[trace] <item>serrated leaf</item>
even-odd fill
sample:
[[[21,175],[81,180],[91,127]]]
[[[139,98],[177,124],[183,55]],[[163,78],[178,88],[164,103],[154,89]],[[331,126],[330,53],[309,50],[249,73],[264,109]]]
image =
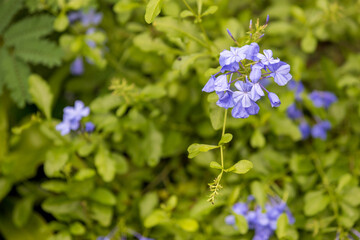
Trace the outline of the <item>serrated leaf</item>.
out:
[[[10,46],[21,44],[30,39],[37,39],[48,34],[52,31],[53,17],[49,15],[40,15],[28,17],[19,21],[14,24],[5,32],[4,37],[5,45]]]
[[[0,20],[1,18],[0,25],[0,33],[2,33],[5,28],[9,23],[14,15],[21,9],[23,0],[14,1],[12,0],[5,0],[0,3]]]
[[[3,47],[0,51],[0,59],[2,59],[0,68],[2,73],[6,76],[4,76],[4,80],[7,87],[11,92],[11,96],[14,101],[20,107],[24,107],[26,102],[30,102],[31,97],[28,91],[28,78],[30,74],[30,70],[28,66],[23,62],[17,59],[13,56],[8,54],[6,50]]]
[[[211,6],[200,15],[204,16],[213,14],[218,10],[218,6],[212,5],[214,6]]]
[[[222,166],[217,162],[213,161],[211,162],[210,163],[210,168],[218,169],[222,169]]]
[[[164,0],[150,0],[147,5],[146,8],[145,17],[145,21],[149,24],[153,22],[157,15],[158,16],[160,14],[161,8],[163,1]]]
[[[229,133],[225,133],[227,134],[224,134],[219,142],[219,145],[222,145],[228,143],[232,140],[233,136],[233,135]]]
[[[30,75],[29,80],[29,91],[33,101],[37,106],[45,115],[48,120],[52,119],[51,118],[51,109],[53,98],[53,94],[52,94],[49,86],[46,81],[45,81],[38,75],[32,74],[34,75]]]
[[[235,164],[231,167],[225,170],[227,172],[232,172],[238,174],[244,174],[251,170],[253,167],[253,163],[251,161],[245,160],[241,160]]]
[[[36,64],[42,64],[49,67],[60,65],[62,56],[63,56],[63,50],[54,43],[46,40],[35,40],[31,39],[31,40],[25,42],[15,48],[15,55],[24,60],[25,61],[30,62]]]
[[[248,230],[248,225],[247,221],[243,215],[235,214],[235,221],[236,225],[238,228],[240,233],[242,234],[246,234]]]
[[[187,150],[188,150],[189,156],[187,157],[192,158],[193,158],[199,154],[201,152],[206,152],[213,149],[217,148],[220,146],[210,145],[194,143],[189,146]]]

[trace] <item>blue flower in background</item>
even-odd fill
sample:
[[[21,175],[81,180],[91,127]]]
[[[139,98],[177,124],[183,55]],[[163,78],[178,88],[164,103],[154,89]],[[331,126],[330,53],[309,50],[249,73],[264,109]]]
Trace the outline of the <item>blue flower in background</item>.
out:
[[[95,125],[91,122],[86,122],[85,125],[85,131],[89,133],[93,132],[95,129]]]
[[[87,12],[82,11],[81,14],[81,19],[82,25],[86,27],[86,26],[93,25],[97,25],[101,22],[103,17],[102,13],[98,13],[94,10],[96,9],[91,9]]]
[[[84,67],[83,58],[80,56],[76,58],[72,63],[70,67],[70,71],[72,75],[78,76],[83,74],[84,70]]]
[[[295,99],[298,101],[302,100],[301,99],[301,93],[304,92],[305,89],[304,86],[301,81],[290,80],[287,86],[288,86],[289,89],[295,92]]]
[[[321,121],[313,126],[311,130],[311,135],[315,138],[319,138],[323,140],[326,140],[327,136],[327,132],[330,128],[331,130],[331,125],[329,121]]]
[[[264,211],[257,205],[254,210],[249,210],[249,203],[254,199],[250,199],[247,203],[236,203],[233,207],[233,213],[244,216],[247,221],[249,228],[250,229],[255,231],[255,236],[254,234],[253,240],[268,240],[273,234],[277,227],[277,221],[281,214],[286,213],[290,224],[294,224],[295,220],[285,202],[279,199],[271,198],[269,203],[266,204]],[[225,218],[226,224],[235,226],[235,215],[230,215]]]
[[[303,115],[302,111],[297,108],[295,103],[291,104],[287,109],[287,116],[291,119],[298,119],[302,117],[303,117]]]
[[[64,121],[60,123],[56,126],[56,130],[60,132],[60,134],[64,136],[65,135],[69,134],[71,130],[70,125],[70,123],[66,121]]]
[[[310,136],[311,132],[311,128],[309,124],[305,121],[302,121],[299,126],[299,129],[301,133],[302,137],[303,140],[307,139]]]
[[[337,101],[337,97],[333,93],[325,91],[314,91],[309,94],[309,97],[313,103],[315,107],[322,107],[327,108],[333,103]]]

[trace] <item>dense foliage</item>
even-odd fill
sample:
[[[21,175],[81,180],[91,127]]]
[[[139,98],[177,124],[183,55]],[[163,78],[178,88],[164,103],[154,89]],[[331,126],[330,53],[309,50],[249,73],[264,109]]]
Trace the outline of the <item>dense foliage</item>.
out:
[[[360,112],[360,42],[360,2],[353,0],[289,0],[256,1],[248,0],[40,0],[0,0],[0,239],[140,239],[341,239],[360,238],[360,161],[360,127],[358,123]],[[243,60],[250,64],[238,69],[240,82],[230,88],[224,78],[218,88],[210,88],[221,68]],[[271,81],[263,85],[271,94],[260,99],[262,90],[258,86],[256,99],[245,96],[261,77],[272,76]],[[237,47],[260,45],[259,55],[246,58]],[[238,90],[233,102],[221,102],[221,97]],[[280,77],[275,71],[286,65],[277,62],[277,57],[287,64]],[[220,76],[228,76],[233,69],[225,69]],[[223,108],[233,108],[233,114]],[[272,49],[273,60],[267,50]]]

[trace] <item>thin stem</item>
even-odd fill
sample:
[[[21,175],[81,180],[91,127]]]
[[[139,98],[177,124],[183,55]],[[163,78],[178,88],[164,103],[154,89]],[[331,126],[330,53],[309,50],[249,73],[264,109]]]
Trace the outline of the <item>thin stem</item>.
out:
[[[225,133],[226,123],[227,117],[227,113],[228,109],[225,109],[224,119],[222,133],[222,138]]]
[[[192,12],[195,17],[197,14],[195,12],[187,2],[186,0],[182,0],[183,2],[189,10],[190,11]]]

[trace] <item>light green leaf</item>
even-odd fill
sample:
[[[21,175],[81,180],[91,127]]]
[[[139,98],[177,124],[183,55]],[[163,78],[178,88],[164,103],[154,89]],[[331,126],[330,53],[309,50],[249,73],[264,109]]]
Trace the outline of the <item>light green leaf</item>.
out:
[[[83,224],[79,222],[76,222],[70,225],[70,229],[69,229],[72,234],[75,235],[83,235],[86,231],[86,229],[84,225]]]
[[[94,177],[96,174],[95,170],[90,168],[83,168],[79,170],[74,176],[74,180],[79,181],[81,181]]]
[[[116,173],[119,174],[124,174],[128,172],[128,163],[124,156],[121,156],[123,155],[113,153],[112,156],[115,162]]]
[[[147,228],[151,228],[155,226],[165,222],[168,220],[169,220],[167,215],[165,211],[163,210],[155,210],[155,211],[150,214],[150,215],[145,218],[144,222],[144,226]]]
[[[143,219],[146,218],[154,209],[158,204],[159,202],[158,196],[156,192],[150,192],[146,194],[141,198],[139,205],[140,216],[142,220]]]
[[[217,162],[213,161],[211,162],[210,163],[210,168],[218,169],[222,169],[222,166]]]
[[[201,14],[201,16],[205,16],[213,14],[218,10],[218,6],[213,5],[211,6]]]
[[[252,147],[257,148],[261,148],[265,146],[266,141],[264,136],[260,130],[258,129],[256,129],[253,133],[251,137],[250,143]]]
[[[54,29],[59,32],[63,32],[68,26],[69,25],[69,21],[67,15],[63,12],[59,14],[56,18],[53,25]]]
[[[264,207],[266,202],[267,198],[263,185],[258,181],[255,181],[251,183],[251,194],[255,197],[256,201],[260,206]]]
[[[147,5],[146,8],[145,17],[145,21],[149,24],[153,22],[157,15],[158,16],[160,14],[162,3],[163,5],[163,0],[150,0]]]
[[[120,97],[113,94],[108,94],[103,96],[95,98],[95,100],[91,102],[90,106],[91,112],[98,113],[106,113],[115,108],[120,106],[123,102],[121,98]]]
[[[209,106],[210,118],[211,124],[214,129],[214,130],[218,130],[222,128],[223,124],[224,116],[224,109],[216,105],[216,103],[210,103]]]
[[[279,217],[277,221],[276,236],[280,239],[282,239],[286,237],[287,235],[288,222],[288,218],[286,213],[282,213]]]
[[[98,222],[99,222],[100,225],[104,227],[108,227],[111,223],[111,222],[113,215],[113,208],[109,206],[104,205],[93,202],[90,205],[91,217]]]
[[[20,228],[21,227],[22,227],[26,224],[30,217],[32,212],[33,208],[34,199],[30,197],[26,197],[16,202],[13,212],[12,219],[15,225]]]
[[[48,151],[46,155],[46,159],[44,165],[44,170],[45,174],[49,177],[59,176],[59,173],[68,161],[69,157],[68,153],[62,149],[53,149]]]
[[[115,166],[115,161],[111,158],[107,149],[104,149],[106,148],[102,146],[98,151],[95,157],[95,165],[99,174],[105,182],[110,182],[114,179],[116,171]]]
[[[234,213],[236,225],[238,228],[240,233],[242,234],[246,234],[248,231],[248,225],[247,221],[243,215],[235,214]]]
[[[305,201],[304,208],[304,212],[306,216],[313,216],[322,211],[325,210],[330,201],[330,200],[329,196],[325,195],[324,194],[322,191],[311,191],[307,193],[306,194],[304,199]]]
[[[233,135],[229,133],[225,133],[222,137],[221,140],[220,140],[218,145],[222,145],[228,143],[232,140],[233,136]]]
[[[311,53],[315,51],[317,46],[317,40],[314,36],[311,31],[308,31],[306,35],[305,35],[301,41],[301,47],[303,51],[307,53]]]
[[[360,205],[360,188],[358,187],[352,187],[346,191],[341,195],[343,200],[350,205],[355,207]]]
[[[244,174],[251,170],[253,167],[253,163],[251,161],[245,160],[241,160],[235,164],[231,167],[225,170],[225,172],[232,172],[238,174]]]
[[[182,218],[184,219],[180,219],[176,220],[176,223],[184,230],[188,232],[196,232],[198,230],[199,226],[198,222],[196,220],[188,218]]]
[[[116,204],[116,198],[114,194],[109,190],[105,188],[96,188],[91,194],[90,192],[89,198],[92,200],[105,205],[108,205],[112,206]]]
[[[206,152],[213,149],[219,148],[219,146],[211,145],[202,144],[194,143],[189,146],[187,150],[188,150],[189,156],[187,157],[192,158],[193,158],[197,156],[198,154],[202,152]]]
[[[187,10],[185,10],[181,12],[180,15],[181,18],[185,18],[190,16],[194,16],[194,15],[191,11]]]
[[[153,123],[149,124],[147,133],[145,141],[144,140],[145,151],[147,162],[149,166],[155,166],[159,163],[162,152],[163,137],[162,133],[158,130],[157,130],[155,126]]]
[[[42,110],[48,120],[52,119],[51,118],[51,109],[53,98],[53,94],[52,94],[49,86],[46,81],[44,81],[39,75],[31,74],[29,78],[29,91],[34,103],[36,104],[38,108]]]
[[[128,2],[118,1],[114,6],[114,11],[119,14],[129,12],[136,8],[140,7],[141,5],[141,4],[134,2]]]
[[[46,181],[41,184],[41,188],[45,189],[45,190],[57,193],[61,193],[65,191],[67,187],[67,186],[66,182],[59,180],[49,180],[47,181]]]

